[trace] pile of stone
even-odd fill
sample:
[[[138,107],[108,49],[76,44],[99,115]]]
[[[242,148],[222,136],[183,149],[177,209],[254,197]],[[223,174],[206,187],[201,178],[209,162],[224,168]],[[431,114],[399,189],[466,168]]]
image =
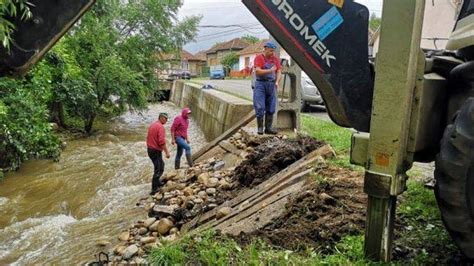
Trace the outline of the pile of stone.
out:
[[[180,228],[197,216],[219,206],[226,201],[234,197],[241,186],[239,182],[233,178],[235,168],[227,166],[225,161],[221,160],[223,153],[205,161],[197,163],[191,168],[170,171],[164,174],[161,179],[164,183],[160,191],[151,197],[143,198],[138,204],[148,212],[149,219],[139,221],[120,234],[119,239],[120,243],[115,246],[109,253],[112,264],[146,264],[147,253],[153,249],[159,247],[165,242],[175,241],[180,235]],[[245,128],[218,144],[226,152],[236,155],[242,160],[255,151],[255,147],[269,139],[270,137],[262,138]],[[216,218],[220,219],[231,213],[231,209],[227,207],[222,207],[217,211]]]
[[[212,158],[204,162],[195,164],[192,168],[176,170],[166,173],[162,178],[165,184],[158,193],[146,199],[142,199],[140,203],[147,211],[150,218],[138,221],[126,231],[122,232],[119,237],[120,243],[113,248],[112,263],[134,263],[141,264],[145,263],[146,254],[151,250],[159,247],[165,242],[175,241],[180,235],[179,229],[184,224],[198,215],[215,208],[230,198],[230,191],[239,185],[229,177],[233,174],[233,168],[225,169],[225,162],[216,158]],[[231,212],[223,208],[219,217],[220,218]]]

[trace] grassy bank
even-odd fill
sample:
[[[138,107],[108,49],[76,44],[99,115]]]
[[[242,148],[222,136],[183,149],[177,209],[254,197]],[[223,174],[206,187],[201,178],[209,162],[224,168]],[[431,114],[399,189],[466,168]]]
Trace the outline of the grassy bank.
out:
[[[211,231],[192,236],[184,236],[179,242],[166,244],[161,248],[152,251],[149,257],[150,264],[159,265],[261,265],[352,265],[381,264],[367,261],[364,257],[363,244],[364,238],[363,234],[345,236],[323,252],[317,250],[307,245],[306,250],[296,252],[272,246],[260,239],[256,238],[250,243],[243,244],[235,239],[218,235]],[[459,253],[443,227],[435,200],[433,191],[425,188],[423,184],[411,179],[408,183],[408,189],[400,199],[397,209],[397,216],[394,249],[394,264],[442,264],[459,262]],[[302,120],[302,128],[304,132],[318,139],[323,140],[332,145],[338,155],[331,163],[338,166],[351,169],[364,170],[349,165],[349,154],[351,130],[341,128],[330,122],[319,120],[311,116],[303,115]]]

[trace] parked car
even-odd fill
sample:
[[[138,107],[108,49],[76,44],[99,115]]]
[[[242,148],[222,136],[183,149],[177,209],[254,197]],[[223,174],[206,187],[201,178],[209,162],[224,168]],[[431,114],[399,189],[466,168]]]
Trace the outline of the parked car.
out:
[[[301,111],[305,111],[308,109],[309,105],[324,105],[324,102],[322,97],[318,89],[311,79],[310,79],[306,73],[302,71],[301,76],[301,87],[302,91],[301,104]]]
[[[225,74],[224,69],[222,65],[218,65],[214,66],[211,66],[210,69],[210,79],[220,79],[224,80],[225,78]]]
[[[185,70],[186,71],[180,70],[175,70],[171,72],[166,79],[169,81],[175,80],[178,79],[188,79],[188,81],[191,77],[191,76],[190,72]]]

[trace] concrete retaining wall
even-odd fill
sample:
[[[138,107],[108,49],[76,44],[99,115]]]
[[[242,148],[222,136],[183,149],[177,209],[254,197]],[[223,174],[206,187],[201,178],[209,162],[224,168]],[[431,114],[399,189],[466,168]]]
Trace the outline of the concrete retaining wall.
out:
[[[201,85],[198,85],[178,80],[174,82],[171,94],[170,101],[181,107],[189,107],[193,112],[193,118],[197,121],[204,133],[208,141],[213,140],[230,128],[250,112],[253,111],[253,106],[250,101],[233,96],[226,93],[210,89],[201,90]]]

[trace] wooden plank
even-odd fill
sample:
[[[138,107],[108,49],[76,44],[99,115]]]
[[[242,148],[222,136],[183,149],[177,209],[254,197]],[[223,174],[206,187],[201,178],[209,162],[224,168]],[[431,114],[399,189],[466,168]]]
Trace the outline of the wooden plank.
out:
[[[254,204],[266,196],[271,195],[285,188],[297,174],[314,162],[321,153],[327,147],[323,146],[307,155],[280,172],[254,188],[246,191],[241,195],[231,200],[224,203],[220,206],[210,211],[195,218],[191,221],[183,226],[182,231],[186,232],[195,227],[208,222],[214,219],[216,214],[217,210],[223,207],[230,207],[234,209],[239,205],[245,202]]]
[[[238,205],[245,201],[249,201],[270,190],[279,184],[280,184],[306,166],[315,161],[316,157],[321,153],[322,147],[312,152],[301,159],[267,180],[261,184],[251,189],[246,191],[241,195],[233,199],[222,204],[219,208],[227,206],[233,208]],[[218,208],[210,211],[195,218],[190,222],[182,227],[186,231],[197,225],[204,223],[214,218]]]
[[[294,176],[285,183],[266,193],[257,198],[250,202],[246,202],[240,206],[235,206],[232,211],[232,213],[218,220],[213,219],[205,224],[199,226],[199,230],[205,230],[219,226],[220,227],[225,227],[225,225],[230,225],[238,222],[251,216],[258,211],[262,209],[262,205],[265,208],[276,202],[281,200],[296,192],[292,187],[304,180],[307,175],[311,172],[311,170],[307,170],[303,172]]]
[[[226,139],[230,137],[237,132],[242,127],[249,123],[254,119],[255,119],[255,113],[256,112],[252,111],[248,114],[237,123],[225,132],[218,137],[202,148],[197,152],[193,154],[193,160],[196,161],[196,160],[214,147],[218,145],[221,141]]]

